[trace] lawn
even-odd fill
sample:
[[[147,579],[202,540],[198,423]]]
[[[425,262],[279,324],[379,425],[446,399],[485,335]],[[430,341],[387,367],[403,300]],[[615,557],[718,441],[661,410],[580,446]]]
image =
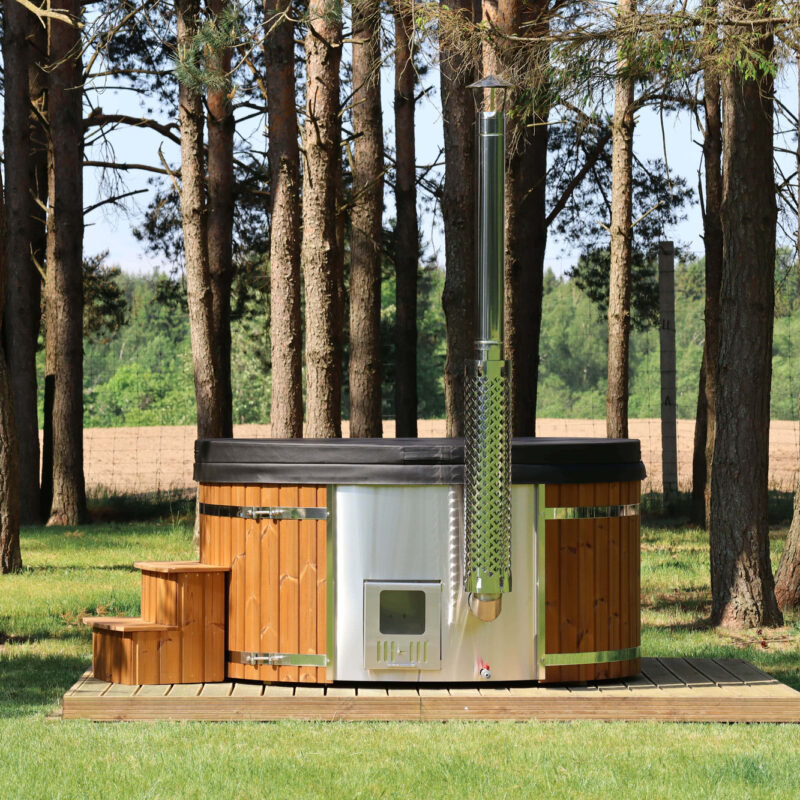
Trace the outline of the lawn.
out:
[[[800,757],[800,726],[639,723],[123,723],[47,722],[63,693],[90,663],[90,633],[78,621],[84,613],[137,614],[140,574],[132,569],[133,560],[191,558],[191,520],[179,507],[147,522],[106,522],[70,529],[29,528],[23,532],[24,573],[0,578],[0,798],[173,797],[430,797],[612,797],[797,798],[797,764]],[[734,636],[710,630],[704,621],[709,611],[708,554],[703,531],[653,522],[643,529],[644,654],[745,658],[800,690],[800,618],[794,616],[781,630]],[[773,530],[773,558],[778,559],[786,528]]]

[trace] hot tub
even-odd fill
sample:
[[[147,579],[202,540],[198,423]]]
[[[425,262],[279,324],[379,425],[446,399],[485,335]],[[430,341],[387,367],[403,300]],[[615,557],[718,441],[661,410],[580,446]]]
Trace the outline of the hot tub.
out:
[[[645,473],[637,440],[519,438],[511,443],[511,585],[504,588],[501,614],[489,622],[471,613],[464,578],[464,444],[460,439],[199,440],[195,448],[195,478],[199,483],[200,562],[230,569],[227,580],[226,673],[228,678],[294,682],[369,682],[580,681],[631,676],[640,669],[640,485]]]

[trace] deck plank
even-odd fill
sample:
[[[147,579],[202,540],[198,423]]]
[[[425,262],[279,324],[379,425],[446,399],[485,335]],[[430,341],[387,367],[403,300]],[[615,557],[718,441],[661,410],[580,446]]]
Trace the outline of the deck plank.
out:
[[[476,687],[462,687],[455,685],[448,690],[451,697],[479,697],[480,693]]]
[[[236,682],[230,695],[233,697],[261,697],[265,688],[262,684],[254,683],[242,683]]]
[[[192,684],[174,684],[168,694],[168,697],[173,698],[185,698],[198,696],[202,688],[203,684],[197,683]]]
[[[200,692],[200,696],[205,697],[229,697],[235,685],[231,682],[219,682],[217,683],[205,683]]]
[[[109,682],[105,681],[90,676],[85,680],[80,681],[68,692],[66,696],[79,695],[83,696],[100,697],[113,685]]]
[[[129,720],[184,719],[189,720],[459,720],[568,720],[572,719],[752,722],[800,722],[800,694],[742,660],[680,659],[643,659],[643,674],[629,679],[577,687],[541,685],[424,686],[333,686],[249,683],[232,681],[210,684],[134,686],[112,685],[83,674],[62,698],[62,719]]]
[[[277,698],[293,697],[295,692],[295,687],[291,685],[272,684],[264,687],[264,697]]]
[[[135,695],[137,697],[165,697],[170,690],[171,684],[151,684],[149,685],[142,685],[138,687],[138,690]]]
[[[299,685],[294,688],[294,697],[321,698],[325,696],[324,687],[320,686]]]
[[[684,659],[680,658],[664,658],[660,660],[663,665],[672,672],[690,688],[695,694],[703,694],[707,696],[720,696],[723,690],[714,682],[690,663]]]
[[[642,665],[641,674],[645,676],[655,684],[660,690],[680,690],[686,688],[685,683],[668,670],[665,666],[656,659],[648,658],[642,660]]]
[[[714,659],[717,663],[737,677],[749,686],[757,687],[759,692],[767,696],[800,697],[800,693],[780,682],[775,678],[760,670],[753,665],[741,659]]]
[[[128,697],[134,695],[139,687],[138,685],[124,684],[112,684],[103,696],[108,698],[115,697]]]

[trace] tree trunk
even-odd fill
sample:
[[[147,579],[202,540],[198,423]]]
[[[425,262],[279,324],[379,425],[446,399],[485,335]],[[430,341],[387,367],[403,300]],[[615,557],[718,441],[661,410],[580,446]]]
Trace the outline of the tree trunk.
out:
[[[512,365],[512,427],[514,436],[533,436],[535,431],[544,259],[547,239],[546,180],[549,105],[545,99],[535,96],[542,86],[536,86],[521,96],[513,89],[507,101],[514,112],[509,115],[509,149],[506,173],[506,201],[505,222],[506,248],[504,269],[505,307],[505,355]],[[526,37],[544,36],[550,24],[541,15],[547,4],[541,2],[524,7],[519,0],[483,1],[484,16],[491,25],[509,37],[523,35],[522,21],[529,23],[523,32]],[[517,59],[515,46],[484,47],[484,73],[513,78],[513,67]],[[546,61],[549,46],[543,43],[540,62]]]
[[[723,254],[723,244],[720,211],[722,200],[722,143],[719,76],[707,70],[703,76],[706,125],[703,144],[706,192],[704,215],[705,275],[705,335],[694,442],[692,503],[695,520],[707,525],[714,432],[714,414],[719,343],[720,307],[720,289]]]
[[[294,24],[288,19],[281,20],[275,28],[276,15],[291,11],[291,5],[284,0],[265,0],[266,34],[264,42],[267,93],[269,100],[269,160],[271,180],[270,307],[272,382],[271,420],[272,436],[280,438],[297,438],[303,435],[301,286],[300,272],[301,224],[300,191],[301,186],[294,74]]]
[[[224,435],[221,370],[215,337],[213,292],[210,271],[207,232],[208,228],[203,137],[204,115],[203,98],[181,83],[179,89],[179,116],[181,136],[181,176],[180,203],[184,244],[187,291],[196,403],[198,438],[218,438]],[[188,48],[197,27],[200,0],[179,0],[176,6],[178,48]]]
[[[382,436],[380,335],[383,189],[384,161],[380,74],[380,6],[376,0],[356,0],[352,6],[353,29],[353,127],[355,152],[353,158],[353,196],[350,283],[350,353],[349,376],[350,400],[350,437],[378,437]]]
[[[441,204],[444,225],[446,274],[442,302],[446,320],[447,347],[444,380],[447,436],[464,436],[464,381],[465,361],[472,357],[474,340],[475,220],[475,136],[474,127],[475,109],[471,91],[465,87],[476,77],[466,67],[464,57],[446,41],[440,41],[440,71],[445,159],[444,182]],[[455,0],[449,7],[472,18],[474,9],[471,0]]]
[[[395,368],[395,412],[397,437],[417,437],[417,276],[419,257],[419,245],[416,200],[415,133],[414,127],[415,105],[415,73],[413,61],[413,24],[408,10],[401,5],[394,5],[396,51],[395,56],[395,95],[394,102],[395,124],[396,174],[395,197],[396,201],[395,259],[396,281]]]
[[[528,123],[533,126],[526,129],[520,149],[511,155],[506,180],[508,204],[506,216],[506,335],[506,356],[512,363],[513,436],[535,436],[540,333],[542,310],[544,261],[547,239],[546,183],[548,131],[547,120],[549,109],[544,108]]]
[[[737,70],[731,70],[722,80],[723,155],[722,212],[723,254],[720,306],[726,312],[720,316],[720,334],[715,401],[715,426],[710,506],[710,544],[713,623],[727,627],[752,627],[781,624],[782,616],[776,601],[769,552],[769,533],[767,521],[771,359],[774,305],[775,236],[777,215],[772,156],[773,131],[771,82],[748,80]],[[763,53],[768,59],[772,40],[764,38]]]
[[[799,475],[794,497],[794,504],[792,521],[790,529],[775,577],[775,592],[778,605],[783,610],[800,608],[800,473]],[[796,251],[800,259],[800,137],[797,146],[796,160],[798,180],[798,229],[796,241]],[[800,102],[800,52],[797,56],[798,77],[798,99]],[[800,397],[797,405],[800,410]]]
[[[47,98],[50,133],[49,168],[49,207],[47,235],[46,327],[48,359],[52,368],[52,499],[48,525],[75,525],[86,518],[86,503],[83,467],[83,289],[82,284],[83,196],[82,173],[83,139],[82,103],[82,70],[79,52],[80,33],[76,26],[52,19],[50,23],[50,72]],[[75,0],[61,0],[53,4],[53,9],[65,12],[77,20],[81,13],[80,3]]]
[[[634,80],[626,74],[626,62],[620,58],[616,82],[614,114],[612,124],[612,194],[610,250],[610,275],[608,317],[608,380],[606,405],[608,438],[628,438],[629,341],[631,324],[630,311],[632,245],[632,175],[634,119]],[[618,11],[621,16],[634,12],[634,0],[618,0]]]
[[[3,340],[0,336],[0,574],[20,571],[22,567],[19,533],[20,518],[19,513],[19,493],[18,450],[12,388]],[[6,303],[6,222],[2,177],[0,173],[0,328],[2,328]],[[6,74],[6,92],[9,88],[7,69]]]
[[[800,476],[799,474],[794,496],[793,516],[790,528],[775,577],[775,594],[778,605],[783,611],[796,609],[800,607]]]
[[[6,247],[7,269],[7,302],[3,330],[5,349],[13,392],[19,452],[20,493],[19,498],[20,521],[23,525],[41,522],[39,490],[39,436],[38,431],[36,353],[41,315],[41,276],[32,258],[32,253],[41,266],[44,261],[43,254],[37,251],[42,212],[35,201],[44,194],[37,187],[37,167],[42,159],[33,147],[42,147],[41,138],[34,144],[34,130],[41,127],[31,121],[31,77],[41,74],[34,60],[42,55],[34,50],[34,42],[42,37],[42,26],[34,15],[17,2],[6,4],[3,43],[5,74],[4,134],[7,231]]]
[[[340,319],[341,281],[341,255],[339,251],[337,199],[341,169],[340,154],[341,127],[340,122],[339,77],[342,43],[342,24],[340,8],[326,0],[311,0],[309,7],[309,30],[305,39],[307,79],[306,84],[306,120],[304,129],[305,166],[303,174],[303,235],[301,257],[306,293],[306,335],[307,437],[341,437],[341,397],[342,375]]]
[[[231,375],[231,329],[230,325],[231,289],[234,270],[232,254],[233,244],[234,184],[233,154],[235,123],[231,102],[225,90],[208,92],[208,254],[211,283],[214,338],[218,351],[219,373],[219,395],[222,431],[222,437],[233,437],[233,421]],[[222,53],[215,54],[218,68],[227,74],[231,68],[231,50],[226,48]],[[224,12],[229,0],[208,0],[208,8],[217,17]]]

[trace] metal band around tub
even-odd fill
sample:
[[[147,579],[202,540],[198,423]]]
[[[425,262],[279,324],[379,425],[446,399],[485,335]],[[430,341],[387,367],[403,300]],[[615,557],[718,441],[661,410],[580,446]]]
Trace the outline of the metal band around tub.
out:
[[[275,666],[299,666],[326,667],[329,662],[328,656],[324,654],[273,653],[244,652],[238,651],[228,651],[228,662],[254,666],[264,665]]]
[[[544,509],[544,520],[550,520],[605,518],[638,516],[640,507],[638,503],[632,504],[605,506],[594,506],[548,507]]]
[[[262,519],[277,520],[326,520],[328,516],[328,509],[323,507],[264,507],[219,505],[200,502],[199,507],[199,513],[203,515],[258,520]]]
[[[641,658],[641,646],[615,650],[586,652],[545,654],[542,659],[544,666],[565,666],[606,663],[625,661]]]

